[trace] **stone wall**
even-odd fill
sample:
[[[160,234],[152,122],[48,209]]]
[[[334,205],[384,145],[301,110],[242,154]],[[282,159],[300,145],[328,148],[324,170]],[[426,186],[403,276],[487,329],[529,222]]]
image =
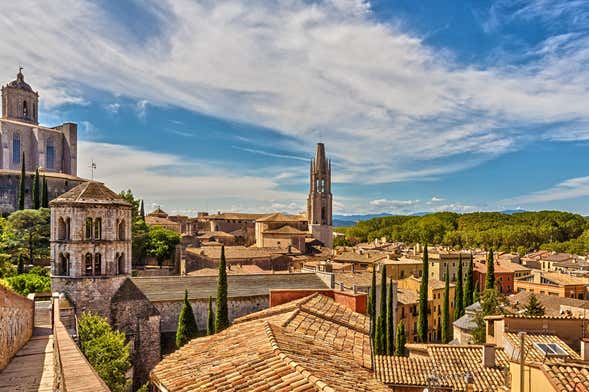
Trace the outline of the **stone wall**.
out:
[[[0,285],[0,370],[6,367],[9,361],[24,344],[29,340],[32,335],[34,320],[34,302]]]
[[[269,295],[257,296],[238,298],[229,298],[228,304],[230,322],[239,317],[268,308],[269,306]],[[161,332],[175,332],[177,328],[179,315],[183,304],[183,300],[177,301],[162,301],[153,303],[160,313],[161,321]],[[206,324],[208,313],[208,299],[200,299],[198,300],[190,300],[199,330],[206,330]],[[215,308],[215,303],[213,298],[213,311]]]
[[[285,271],[289,268],[292,258],[286,255],[280,255],[278,256],[273,256],[253,258],[235,258],[226,260],[228,266],[235,265],[256,265],[262,269],[266,270]],[[209,258],[205,255],[201,255],[194,252],[185,252],[185,257],[183,262],[185,263],[185,273],[206,268],[218,268],[219,260]]]

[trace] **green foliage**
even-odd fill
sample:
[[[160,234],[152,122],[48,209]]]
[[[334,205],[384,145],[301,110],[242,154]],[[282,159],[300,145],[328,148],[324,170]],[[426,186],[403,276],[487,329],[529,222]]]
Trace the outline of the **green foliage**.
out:
[[[145,215],[144,202],[145,201],[141,200],[139,210],[139,218],[143,220],[145,220]]]
[[[426,343],[428,339],[428,288],[429,266],[427,242],[426,244],[425,242],[423,256],[423,266],[422,271],[423,271],[421,280],[419,296],[418,317],[418,341],[421,343]]]
[[[41,201],[41,207],[44,208],[49,208],[48,186],[47,180],[45,176],[46,175],[43,175],[42,180]]]
[[[23,274],[24,272],[24,263],[22,254],[18,256],[18,261],[17,274]]]
[[[127,191],[123,191],[119,193],[119,197],[120,196],[126,201],[132,205],[132,218],[133,222],[140,218],[139,215],[140,200],[135,198],[131,190],[129,188]]]
[[[405,349],[406,339],[404,325],[402,321],[399,321],[397,328],[395,340],[395,348],[394,355],[397,356],[405,356],[406,348]]]
[[[31,293],[44,293],[51,292],[51,279],[47,276],[42,276],[32,273],[25,273],[12,276],[5,278],[5,280],[8,284],[9,287],[18,293],[25,296]]]
[[[342,246],[346,246],[346,247],[355,245],[355,241],[344,236],[338,236],[333,238],[333,246],[335,247]]]
[[[451,339],[451,331],[450,314],[449,293],[450,289],[449,284],[449,268],[447,263],[446,267],[445,278],[445,288],[443,298],[442,308],[441,329],[441,337],[442,343],[447,344]]]
[[[589,229],[586,219],[577,214],[555,211],[541,211],[506,214],[491,212],[481,212],[466,214],[459,214],[446,212],[425,215],[421,217],[409,216],[400,216],[382,217],[359,222],[354,227],[338,228],[338,231],[345,234],[347,239],[363,242],[384,236],[393,241],[402,241],[408,243],[425,242],[459,248],[470,247],[493,248],[500,251],[510,251],[522,254],[541,247],[547,249],[582,254],[589,252]]]
[[[78,331],[79,335],[81,348],[90,363],[100,376],[113,392],[126,392],[130,385],[130,380],[126,378],[126,373],[131,366],[129,344],[124,343],[126,339],[124,333],[117,331],[113,331],[105,318],[89,313],[84,313],[79,321]]]
[[[176,245],[180,243],[181,239],[180,235],[176,232],[157,226],[156,226],[149,229],[147,235],[147,241],[145,247],[147,255],[152,256],[156,258],[160,267],[161,268],[165,260],[171,258],[174,253]]]
[[[25,183],[26,179],[25,162],[25,155],[23,151],[22,155],[21,166],[21,171],[19,181],[18,204],[18,210],[24,210],[25,208]]]
[[[188,293],[185,289],[184,301],[179,317],[178,323],[178,327],[176,333],[176,345],[178,349],[197,336],[198,330],[195,317],[191,306],[188,300]]]
[[[43,257],[48,257],[49,253],[50,221],[50,210],[42,208],[38,210],[27,209],[14,212],[8,217],[3,238],[4,244],[10,252],[15,255],[26,255],[31,264],[35,259]]]
[[[369,292],[368,305],[367,303],[368,315],[370,318],[370,328],[371,338],[374,342],[375,337],[376,327],[376,270],[377,269],[373,268],[372,273],[371,287]]]
[[[531,293],[528,303],[525,307],[524,312],[525,316],[543,316],[545,313],[545,308],[538,300],[534,293]]]
[[[41,206],[41,195],[39,171],[37,167],[35,172],[34,181],[33,179],[32,201],[33,209],[39,209]]]
[[[474,284],[473,267],[473,257],[471,252],[466,276],[464,282],[464,291],[463,296],[464,294],[463,305],[463,312],[467,306],[472,305],[473,301]]]
[[[10,254],[0,253],[0,278],[6,278],[14,275],[18,273],[18,269],[14,265],[11,260],[12,259]],[[22,268],[24,273],[24,262]]]
[[[213,297],[209,296],[208,306],[207,323],[207,335],[213,335],[215,332],[215,315],[213,309],[212,302],[212,298]]]
[[[463,269],[462,265],[463,263],[462,256],[460,253],[459,258],[459,262],[457,274],[457,278],[455,290],[454,301],[454,312],[453,319],[456,320],[464,315],[464,306],[463,283]]]
[[[27,272],[30,274],[34,274],[40,276],[44,276],[49,277],[49,269],[39,266],[34,266]]]
[[[394,315],[394,298],[393,296],[397,294],[393,292],[393,281],[391,278],[388,286],[387,307],[386,333],[386,355],[393,355],[394,349],[395,339],[394,332],[395,334]]]
[[[488,253],[487,265],[486,274],[485,289],[493,289],[495,286],[494,264],[494,260],[493,251],[491,248]]]
[[[380,301],[380,310],[378,315],[376,324],[375,341],[375,350],[377,355],[382,355],[386,354],[387,348],[386,332],[387,308],[387,295],[386,272],[386,265],[382,263],[381,279],[381,283],[380,290],[381,288]]]
[[[149,389],[149,382],[147,382],[141,386],[136,392],[147,392],[151,391]]]
[[[221,256],[219,265],[219,269],[217,285],[216,306],[215,331],[219,332],[225,329],[229,326],[228,305],[228,290],[226,264],[224,246],[221,247]]]
[[[504,314],[504,306],[506,302],[505,298],[501,295],[497,289],[493,288],[494,289],[485,289],[480,295],[481,311],[476,313],[474,320],[476,326],[472,333],[474,341],[474,343],[479,344],[485,343],[486,335],[486,331],[484,317],[492,315]]]

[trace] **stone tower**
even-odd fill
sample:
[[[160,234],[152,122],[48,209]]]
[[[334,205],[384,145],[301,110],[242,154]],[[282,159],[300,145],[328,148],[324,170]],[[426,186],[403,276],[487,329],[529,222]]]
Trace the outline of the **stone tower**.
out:
[[[131,205],[100,182],[90,181],[79,185],[50,202],[51,214],[51,243],[52,291],[64,293],[73,304],[78,315],[84,311],[89,310],[111,319],[110,305],[112,296],[131,273]]]
[[[14,120],[38,125],[38,93],[33,90],[30,85],[25,82],[21,67],[15,80],[2,87],[2,118]]]
[[[313,237],[320,241],[328,248],[332,248],[333,242],[332,211],[331,172],[331,161],[326,159],[324,143],[318,143],[316,149],[316,157],[311,161],[310,168],[310,192],[307,201],[307,214],[309,230]]]

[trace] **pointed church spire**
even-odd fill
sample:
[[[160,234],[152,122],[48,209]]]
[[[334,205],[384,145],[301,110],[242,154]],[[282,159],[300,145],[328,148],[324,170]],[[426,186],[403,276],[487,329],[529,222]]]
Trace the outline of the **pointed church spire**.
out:
[[[310,183],[310,189],[309,196],[307,200],[307,217],[309,225],[309,229],[314,238],[318,239],[326,246],[331,248],[332,244],[332,205],[331,182],[331,162],[326,159],[325,148],[324,143],[317,143],[315,159],[311,160]]]

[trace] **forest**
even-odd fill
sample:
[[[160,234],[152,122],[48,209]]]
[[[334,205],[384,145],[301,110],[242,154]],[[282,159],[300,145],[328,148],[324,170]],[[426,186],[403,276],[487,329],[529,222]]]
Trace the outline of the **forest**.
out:
[[[502,251],[509,251],[524,254],[531,251],[541,249],[580,254],[587,254],[589,250],[589,219],[578,214],[558,211],[539,211],[537,212],[521,212],[510,214],[495,212],[481,212],[462,214],[448,212],[434,213],[421,216],[397,216],[381,217],[359,222],[354,226],[345,228],[336,228],[335,231],[346,235],[336,239],[336,245],[350,244],[369,241],[384,237],[389,241],[397,241],[409,243],[424,242],[429,244],[449,246],[455,248],[491,248]]]

